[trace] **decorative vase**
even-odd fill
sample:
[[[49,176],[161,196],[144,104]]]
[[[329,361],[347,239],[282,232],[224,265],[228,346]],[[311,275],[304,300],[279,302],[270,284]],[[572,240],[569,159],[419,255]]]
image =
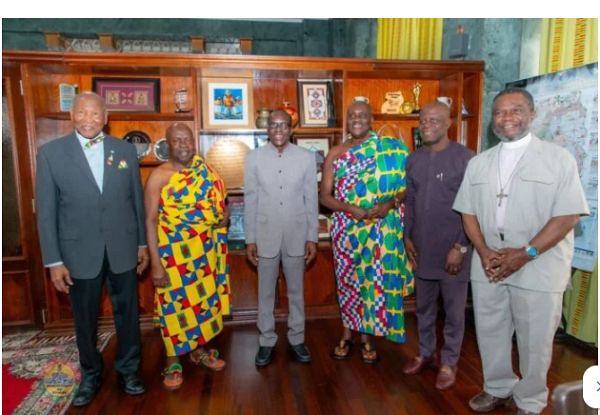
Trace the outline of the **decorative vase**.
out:
[[[292,120],[292,128],[294,128],[297,126],[299,119],[298,111],[294,108],[291,106],[289,102],[283,102],[281,108],[279,109],[286,111],[290,116]]]
[[[272,111],[268,108],[260,108],[257,110],[256,127],[256,128],[260,129],[264,129],[268,128],[268,119],[271,112]]]

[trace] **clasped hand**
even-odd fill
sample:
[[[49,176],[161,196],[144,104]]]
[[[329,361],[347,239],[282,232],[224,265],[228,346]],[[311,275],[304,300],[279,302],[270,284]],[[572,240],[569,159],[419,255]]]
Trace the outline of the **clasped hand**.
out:
[[[395,199],[391,199],[391,200],[384,202],[376,204],[370,209],[366,209],[356,205],[352,205],[349,210],[353,217],[357,220],[380,219],[385,217],[391,209],[395,207]]]
[[[483,268],[488,279],[492,282],[501,282],[519,270],[530,260],[524,250],[525,249],[509,248],[504,248],[496,251],[486,247],[480,254]]]

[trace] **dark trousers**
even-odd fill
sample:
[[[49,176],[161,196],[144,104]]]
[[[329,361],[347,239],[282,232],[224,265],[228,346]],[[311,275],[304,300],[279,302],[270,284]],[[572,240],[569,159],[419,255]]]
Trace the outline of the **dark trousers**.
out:
[[[82,376],[82,380],[102,376],[103,360],[101,354],[97,348],[97,333],[99,309],[103,286],[106,281],[111,300],[118,341],[118,346],[115,361],[115,370],[121,374],[130,374],[138,371],[140,360],[140,340],[137,278],[135,269],[119,274],[112,273],[106,253],[100,275],[93,279],[72,279],[74,285],[70,287],[69,297],[71,304],[76,328],[77,346],[79,351]]]
[[[441,364],[452,367],[456,366],[459,358],[464,334],[465,322],[465,311],[468,288],[468,281],[438,280],[429,280],[418,278],[416,290],[416,311],[419,340],[419,351],[422,356],[429,357],[436,351],[436,338],[437,304],[438,298],[441,294],[445,316],[443,333],[444,337],[444,343],[441,353]]]

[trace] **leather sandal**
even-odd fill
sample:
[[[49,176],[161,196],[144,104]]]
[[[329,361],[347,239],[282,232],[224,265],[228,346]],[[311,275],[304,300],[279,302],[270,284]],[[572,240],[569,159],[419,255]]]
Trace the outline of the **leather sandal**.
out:
[[[162,383],[165,388],[169,390],[175,390],[180,388],[183,382],[183,374],[182,376],[183,369],[181,363],[174,363],[168,367],[163,370],[162,375],[164,378]]]
[[[380,361],[380,357],[377,352],[375,348],[369,343],[362,342],[360,345],[361,357],[364,363],[371,364],[375,364],[379,362]],[[369,358],[364,355],[367,354],[372,353],[375,352],[375,357],[373,358]]]
[[[220,359],[218,359],[219,353],[216,349],[211,349],[206,353],[204,353],[198,356],[198,355],[192,352],[189,357],[191,363],[197,366],[201,365],[208,369],[212,371],[220,371],[224,369],[226,365],[226,362]]]
[[[339,360],[343,360],[349,357],[350,354],[354,345],[354,343],[352,339],[342,339],[339,344],[334,348],[330,355],[334,359]],[[347,347],[347,351],[345,353],[341,354],[337,352],[338,350],[343,352]]]

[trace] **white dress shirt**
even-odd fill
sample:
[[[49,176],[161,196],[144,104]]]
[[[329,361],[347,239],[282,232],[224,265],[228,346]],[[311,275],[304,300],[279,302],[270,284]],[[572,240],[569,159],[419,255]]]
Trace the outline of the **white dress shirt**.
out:
[[[524,137],[516,142],[511,142],[501,143],[499,154],[499,172],[497,180],[497,190],[496,194],[500,193],[502,188],[504,194],[509,196],[502,199],[500,205],[496,209],[496,213],[495,217],[497,226],[500,232],[503,233],[507,205],[510,197],[510,189],[512,181],[515,178],[513,173],[518,163],[521,159],[532,139],[531,132]]]
[[[104,141],[87,148],[84,146],[92,140],[82,137],[76,130],[75,133],[81,145],[96,182],[101,193],[102,193],[104,172]],[[94,139],[104,135],[102,131]]]

